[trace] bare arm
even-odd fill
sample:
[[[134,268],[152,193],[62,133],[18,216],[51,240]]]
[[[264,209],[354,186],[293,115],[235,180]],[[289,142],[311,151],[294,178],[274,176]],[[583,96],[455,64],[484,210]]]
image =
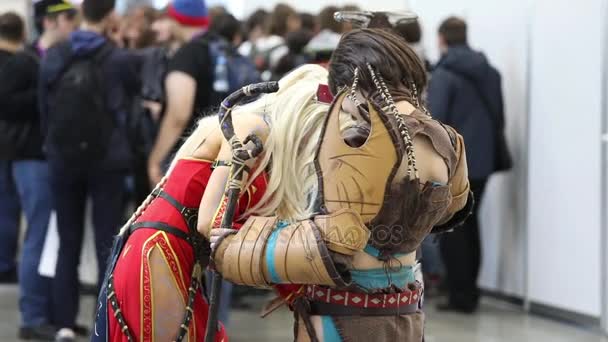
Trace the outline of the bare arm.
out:
[[[225,166],[220,166],[214,170],[209,180],[199,208],[198,229],[200,233],[209,238],[211,229],[225,192],[230,172],[230,168]],[[238,119],[240,120],[234,122],[236,136],[242,141],[250,134],[256,134],[265,143],[268,133],[268,128],[263,119],[256,116],[251,115],[243,116]],[[221,147],[216,160],[221,160],[228,161],[232,160],[232,151],[229,143],[223,138]],[[255,160],[249,160],[246,164],[251,168],[255,165]],[[249,174],[245,173],[242,184],[246,184],[248,175]]]
[[[162,121],[159,133],[149,158],[148,167],[151,183],[156,184],[162,176],[161,165],[181,136],[192,116],[196,89],[196,81],[190,76],[185,73],[177,71],[172,71],[167,77],[165,82],[167,91],[167,108],[165,117]]]
[[[218,116],[211,116],[201,119],[197,124],[197,126],[194,131],[181,146],[174,157],[167,174],[169,174],[173,168],[177,160],[187,157],[192,157],[202,159],[212,160],[216,159],[223,139],[219,130]]]

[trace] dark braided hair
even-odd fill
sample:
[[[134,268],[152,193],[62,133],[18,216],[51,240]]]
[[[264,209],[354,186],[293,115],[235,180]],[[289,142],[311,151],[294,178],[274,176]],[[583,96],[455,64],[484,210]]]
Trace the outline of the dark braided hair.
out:
[[[419,96],[426,88],[428,79],[423,63],[416,54],[407,44],[404,39],[387,29],[370,28],[353,30],[343,36],[329,63],[329,85],[332,93],[337,94],[342,88],[352,86],[355,68],[359,68],[359,89],[377,102],[385,105],[381,99],[377,88],[368,70],[367,64],[371,65],[384,80],[388,89],[396,101],[405,100],[413,102],[414,84]]]

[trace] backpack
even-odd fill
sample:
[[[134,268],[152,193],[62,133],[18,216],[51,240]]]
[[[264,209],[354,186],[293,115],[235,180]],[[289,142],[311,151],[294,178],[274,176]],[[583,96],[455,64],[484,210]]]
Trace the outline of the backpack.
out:
[[[151,151],[156,139],[159,127],[159,123],[154,120],[147,108],[142,105],[142,101],[146,100],[160,103],[164,107],[166,103],[166,94],[164,85],[164,81],[168,71],[169,54],[166,48],[151,48],[143,51],[143,62],[141,72],[141,92],[134,100],[129,113],[127,122],[128,136],[134,152],[138,155],[143,156],[147,156]]]
[[[141,69],[141,80],[142,86],[141,95],[143,99],[163,103],[165,102],[166,98],[164,83],[169,67],[169,52],[167,48],[161,47],[155,47],[153,48],[149,48],[143,51],[143,63]]]
[[[226,97],[235,91],[249,84],[260,82],[260,75],[252,61],[248,58],[242,55],[224,39],[220,38],[214,38],[209,40],[209,49],[213,66],[214,73],[213,90],[219,100],[218,104]]]
[[[106,43],[91,55],[85,56],[72,56],[58,77],[49,84],[48,127],[48,134],[46,143],[49,151],[66,161],[87,163],[92,161],[104,159],[108,150],[110,139],[115,127],[115,119],[108,108],[102,67],[104,59],[108,57],[114,48],[110,44]],[[71,54],[71,44],[66,44],[59,48],[70,49],[66,52]]]

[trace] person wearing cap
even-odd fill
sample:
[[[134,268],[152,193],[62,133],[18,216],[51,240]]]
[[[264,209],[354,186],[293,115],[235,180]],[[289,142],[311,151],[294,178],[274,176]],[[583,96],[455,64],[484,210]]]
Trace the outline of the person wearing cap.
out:
[[[163,165],[175,149],[181,136],[193,126],[196,116],[211,106],[209,95],[212,91],[213,74],[208,46],[204,40],[210,22],[206,5],[204,0],[174,0],[167,6],[166,15],[174,24],[174,33],[177,39],[185,42],[176,52],[169,62],[168,74],[165,79],[166,97],[166,108],[157,139],[148,159],[148,171],[152,186],[159,182],[163,174]]]
[[[61,0],[40,0],[34,4],[35,25],[40,37],[34,43],[31,48],[38,56],[43,57],[49,48],[59,42],[67,39],[72,32],[76,29],[78,23],[77,18],[77,10],[71,3]]]

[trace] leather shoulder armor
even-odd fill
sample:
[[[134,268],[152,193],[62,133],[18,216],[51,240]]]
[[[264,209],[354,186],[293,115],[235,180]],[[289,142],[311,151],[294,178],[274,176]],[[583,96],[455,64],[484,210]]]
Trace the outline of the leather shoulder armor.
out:
[[[356,148],[348,145],[340,129],[340,110],[347,93],[343,92],[337,96],[332,105],[326,119],[315,161],[319,184],[319,192],[318,203],[322,213],[334,212],[344,208],[349,208],[358,213],[366,224],[370,223],[377,215],[384,204],[388,190],[402,159],[402,151],[398,148],[400,141],[392,125],[389,117],[373,103],[368,102],[370,119],[370,132],[365,142]]]

